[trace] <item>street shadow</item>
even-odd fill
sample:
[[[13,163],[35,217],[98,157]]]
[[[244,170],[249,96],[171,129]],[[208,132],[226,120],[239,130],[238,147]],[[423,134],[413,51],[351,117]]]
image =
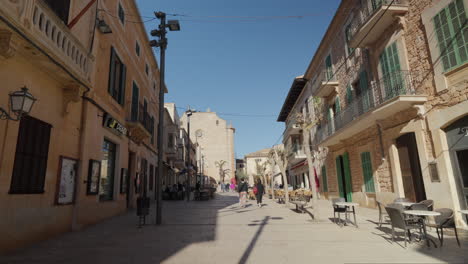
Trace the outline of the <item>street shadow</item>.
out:
[[[155,225],[155,206],[151,203],[150,214],[147,219],[147,224],[142,228],[138,228],[138,218],[135,211],[130,211],[126,214],[109,219],[79,231],[66,233],[50,240],[44,241],[0,257],[0,263],[9,263],[13,264],[20,263],[65,263],[69,264],[82,263],[162,263],[191,245],[212,241],[216,240],[216,233],[220,211],[238,203],[238,197],[229,195],[217,195],[215,199],[202,202],[173,201],[163,202],[162,207],[162,225]],[[234,214],[244,213],[245,209],[228,212]]]
[[[248,224],[248,226],[259,226],[258,230],[256,232],[253,237],[248,246],[244,252],[238,263],[242,264],[246,263],[253,249],[254,249],[257,242],[265,227],[269,222],[271,220],[280,220],[284,218],[280,217],[273,217],[267,216],[262,220],[253,220],[252,223]]]

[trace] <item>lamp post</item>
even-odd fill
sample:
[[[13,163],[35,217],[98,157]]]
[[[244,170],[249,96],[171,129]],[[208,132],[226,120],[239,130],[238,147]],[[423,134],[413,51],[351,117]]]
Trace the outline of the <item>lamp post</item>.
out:
[[[28,115],[31,110],[34,103],[37,99],[30,93],[28,92],[28,88],[24,87],[19,91],[9,93],[9,106],[11,110],[16,117],[16,118],[12,117],[9,113],[10,112],[0,107],[0,120],[8,120],[19,121],[23,115]]]
[[[160,47],[160,74],[159,97],[159,112],[158,135],[157,141],[158,151],[158,177],[156,177],[156,189],[155,193],[156,207],[156,225],[160,225],[162,217],[161,213],[162,209],[161,198],[162,198],[161,187],[161,180],[163,172],[163,147],[164,119],[164,96],[165,84],[164,80],[165,66],[165,51],[167,47],[166,28],[169,28],[170,31],[180,31],[180,26],[178,20],[169,20],[166,25],[166,14],[162,12],[155,12],[156,18],[160,19],[159,29],[152,30],[150,34],[159,38],[159,40],[151,40],[149,44],[152,47]]]
[[[190,118],[194,112],[197,112],[194,110],[190,109],[190,106],[189,109],[185,112],[187,116],[187,132],[188,136],[187,145],[188,150],[187,153],[187,158],[188,162],[187,169],[187,191],[186,189],[187,195],[187,201],[191,200],[190,199],[190,180],[191,166],[190,153],[191,149],[190,138]]]

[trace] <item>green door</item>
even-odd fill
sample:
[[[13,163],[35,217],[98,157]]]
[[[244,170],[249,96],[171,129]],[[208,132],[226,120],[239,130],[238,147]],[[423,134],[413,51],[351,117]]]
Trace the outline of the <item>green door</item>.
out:
[[[339,157],[336,157],[336,167],[337,179],[339,190],[339,196],[343,198],[345,198],[344,190],[343,185],[343,178],[341,164],[341,156],[337,156]]]
[[[352,191],[351,174],[349,158],[349,154],[346,152],[343,156],[343,166],[344,170],[345,186],[345,191],[347,203],[352,201]]]
[[[385,100],[388,100],[398,95],[405,94],[406,90],[404,84],[401,69],[396,42],[394,42],[382,52],[379,59],[383,76],[383,82],[385,93]]]

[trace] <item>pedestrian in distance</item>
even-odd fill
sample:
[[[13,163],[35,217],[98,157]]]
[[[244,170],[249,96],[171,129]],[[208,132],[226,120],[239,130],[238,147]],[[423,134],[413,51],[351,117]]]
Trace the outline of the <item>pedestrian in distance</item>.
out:
[[[246,202],[247,198],[248,187],[247,182],[246,184],[244,177],[243,179],[242,177],[241,182],[238,187],[239,197],[239,201],[240,207],[244,208],[246,206]]]
[[[260,179],[257,179],[257,181],[254,187],[253,191],[256,197],[257,202],[257,206],[260,207],[262,206],[262,198],[265,193],[265,189]]]

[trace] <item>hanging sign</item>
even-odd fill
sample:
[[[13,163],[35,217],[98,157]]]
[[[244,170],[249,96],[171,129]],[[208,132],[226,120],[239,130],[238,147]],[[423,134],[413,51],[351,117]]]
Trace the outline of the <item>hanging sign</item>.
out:
[[[127,135],[128,131],[126,127],[125,127],[115,119],[108,114],[107,113],[104,115],[103,122],[103,126],[104,126],[111,129],[116,132],[123,135]]]

